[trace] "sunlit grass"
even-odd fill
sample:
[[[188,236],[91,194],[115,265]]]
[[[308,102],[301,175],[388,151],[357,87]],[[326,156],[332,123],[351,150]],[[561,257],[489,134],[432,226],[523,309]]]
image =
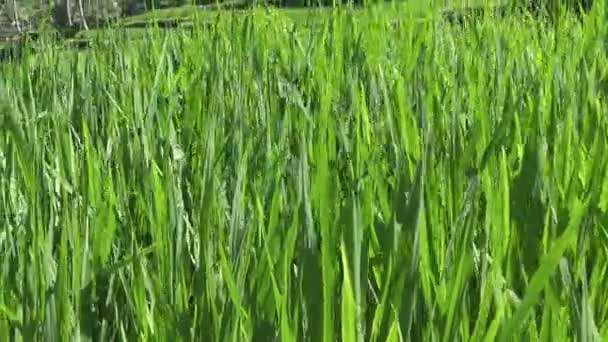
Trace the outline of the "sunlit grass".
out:
[[[608,66],[604,12],[593,12],[583,23],[564,15],[556,26],[520,16],[481,19],[461,27],[437,21],[390,23],[395,14],[387,9],[352,15],[342,10],[312,24],[295,22],[278,10],[242,17],[219,17],[213,26],[196,24],[192,31],[147,30],[135,41],[121,30],[80,52],[49,48],[0,69],[0,341],[74,340],[233,341],[451,341],[602,340],[608,338],[608,290],[605,285],[608,251],[608,214],[606,84]]]

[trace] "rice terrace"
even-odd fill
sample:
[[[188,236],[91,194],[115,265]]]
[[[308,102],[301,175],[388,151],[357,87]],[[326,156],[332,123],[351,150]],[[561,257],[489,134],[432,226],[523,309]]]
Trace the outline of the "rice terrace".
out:
[[[503,1],[447,0],[374,1],[362,0],[299,0],[210,2],[206,0],[0,0],[0,341],[381,341],[608,341],[608,0],[509,0]]]

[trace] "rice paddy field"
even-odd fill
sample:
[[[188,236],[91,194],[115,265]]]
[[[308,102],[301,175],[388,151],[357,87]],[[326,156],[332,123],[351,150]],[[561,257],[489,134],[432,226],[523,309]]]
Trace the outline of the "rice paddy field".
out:
[[[564,12],[555,22],[516,14],[502,18],[484,17],[457,25],[435,17],[420,21],[395,8],[342,9],[298,20],[279,10],[257,10],[245,15],[218,14],[211,25],[195,22],[189,30],[145,29],[135,38],[121,30],[109,31],[85,50],[62,49],[42,40],[19,61],[0,64],[0,341],[600,341],[608,339],[608,116],[608,35],[603,1],[581,19]]]

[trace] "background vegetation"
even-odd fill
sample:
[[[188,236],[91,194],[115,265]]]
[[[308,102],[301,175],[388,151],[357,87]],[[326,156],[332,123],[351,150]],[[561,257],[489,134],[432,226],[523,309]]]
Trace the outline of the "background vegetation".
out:
[[[0,10],[0,30],[8,31],[14,27],[26,29],[37,29],[45,19],[49,19],[56,25],[60,27],[77,27],[81,29],[87,29],[114,22],[118,19],[142,14],[154,10],[165,9],[164,15],[171,16],[172,10],[179,11],[188,8],[191,15],[193,11],[208,9],[215,6],[232,7],[242,8],[247,7],[272,5],[282,7],[312,7],[351,4],[360,5],[364,2],[360,0],[349,1],[343,0],[226,0],[219,1],[209,0],[55,0],[51,1],[33,0],[2,0]],[[495,0],[491,1],[469,0],[431,0],[421,3],[426,7],[458,7],[501,4],[505,1]],[[371,0],[365,4],[381,3],[386,1]]]
[[[362,10],[341,9],[298,16],[272,9],[222,13],[212,17],[193,16],[193,27],[172,30],[146,29],[136,37],[124,30],[107,29],[87,50],[69,50],[41,39],[25,50],[22,60],[0,64],[0,341],[110,340],[140,341],[453,341],[567,341],[600,341],[608,338],[608,288],[604,285],[608,264],[608,187],[606,14],[602,2],[581,19],[563,11],[557,22],[514,13],[503,18],[485,17],[457,24],[432,16],[420,22],[401,6],[372,6]]]

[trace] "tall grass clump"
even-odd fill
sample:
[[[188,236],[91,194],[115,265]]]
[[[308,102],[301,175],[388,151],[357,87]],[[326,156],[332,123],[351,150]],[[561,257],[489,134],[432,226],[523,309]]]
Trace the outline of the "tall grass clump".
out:
[[[357,18],[342,10],[320,21],[293,22],[279,12],[257,11],[245,16],[223,15],[210,25],[198,25],[193,32],[150,30],[137,41],[118,31],[84,51],[48,48],[0,68],[0,341],[118,340],[123,341],[492,341],[599,341],[608,338],[608,291],[605,280],[608,263],[608,148],[606,27],[603,6],[597,6],[581,21],[562,14],[558,25],[522,16],[481,19],[458,27],[439,20],[409,21],[404,13],[370,10]]]

